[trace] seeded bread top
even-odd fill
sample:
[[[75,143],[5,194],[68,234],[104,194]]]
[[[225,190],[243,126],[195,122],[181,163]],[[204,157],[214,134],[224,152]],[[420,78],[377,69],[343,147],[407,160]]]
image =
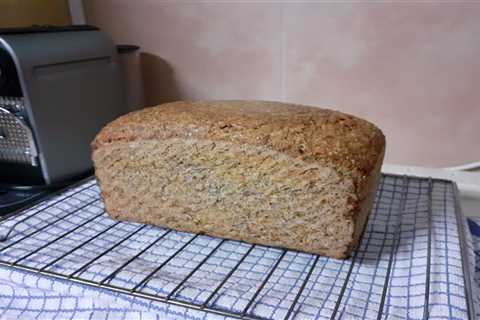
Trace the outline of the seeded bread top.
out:
[[[377,127],[368,121],[340,112],[308,106],[266,101],[178,101],[136,111],[120,117],[103,128],[92,143],[92,149],[100,148],[102,145],[117,141],[132,141],[137,140],[178,138],[233,142],[239,144],[247,144],[260,146],[284,153],[308,163],[313,163],[332,168],[344,177],[350,177],[356,187],[359,199],[364,198],[368,192],[365,187],[369,175],[384,152],[385,144],[385,137]]]

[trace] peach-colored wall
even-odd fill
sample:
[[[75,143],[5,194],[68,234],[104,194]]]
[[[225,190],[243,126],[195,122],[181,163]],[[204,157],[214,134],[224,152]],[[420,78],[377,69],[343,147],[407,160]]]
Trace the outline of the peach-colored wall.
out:
[[[480,3],[370,3],[364,2],[230,1],[85,0],[88,21],[110,33],[116,42],[136,44],[142,46],[142,59],[147,103],[152,104],[179,99],[263,99],[285,101],[323,106],[355,114],[377,123],[387,135],[388,147],[386,161],[392,163],[429,166],[447,166],[480,159]]]

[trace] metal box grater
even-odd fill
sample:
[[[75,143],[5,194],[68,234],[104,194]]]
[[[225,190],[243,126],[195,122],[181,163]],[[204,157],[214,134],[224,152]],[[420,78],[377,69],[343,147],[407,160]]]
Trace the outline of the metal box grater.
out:
[[[0,97],[0,159],[3,161],[24,164],[28,164],[34,166],[38,165],[37,159],[38,155],[32,132],[25,120],[25,108],[23,98],[11,97]]]
[[[87,26],[72,26],[70,27],[39,27],[12,29],[0,29],[0,183],[31,185],[54,185],[86,174],[91,171],[92,165],[90,158],[90,142],[101,127],[127,111],[121,77],[116,48],[111,39],[95,27]]]

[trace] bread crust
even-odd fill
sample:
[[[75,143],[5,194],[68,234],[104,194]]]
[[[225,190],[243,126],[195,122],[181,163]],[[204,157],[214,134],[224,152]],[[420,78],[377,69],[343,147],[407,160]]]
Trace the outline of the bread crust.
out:
[[[332,169],[340,178],[353,185],[352,194],[349,198],[350,206],[347,215],[354,221],[355,230],[349,244],[342,252],[328,253],[338,258],[348,257],[352,249],[356,246],[371,207],[385,149],[385,138],[382,132],[372,123],[348,114],[321,108],[285,103],[261,101],[178,101],[133,112],[121,117],[104,127],[92,142],[93,158],[97,173],[104,164],[95,157],[95,152],[105,147],[120,143],[140,141],[162,141],[177,139],[219,142],[239,146],[245,145],[262,148],[285,155],[306,164]],[[102,186],[109,182],[99,177],[99,182],[105,202],[109,202]],[[107,211],[112,214],[115,209],[107,207]]]

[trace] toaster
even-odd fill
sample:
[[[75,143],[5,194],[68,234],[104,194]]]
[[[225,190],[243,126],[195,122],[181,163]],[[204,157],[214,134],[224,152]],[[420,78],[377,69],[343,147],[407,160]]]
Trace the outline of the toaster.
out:
[[[116,47],[108,36],[93,26],[71,26],[69,27],[36,27],[13,29],[0,29],[0,183],[49,186],[63,183],[87,174],[93,170],[90,154],[90,143],[101,127],[127,111]]]

